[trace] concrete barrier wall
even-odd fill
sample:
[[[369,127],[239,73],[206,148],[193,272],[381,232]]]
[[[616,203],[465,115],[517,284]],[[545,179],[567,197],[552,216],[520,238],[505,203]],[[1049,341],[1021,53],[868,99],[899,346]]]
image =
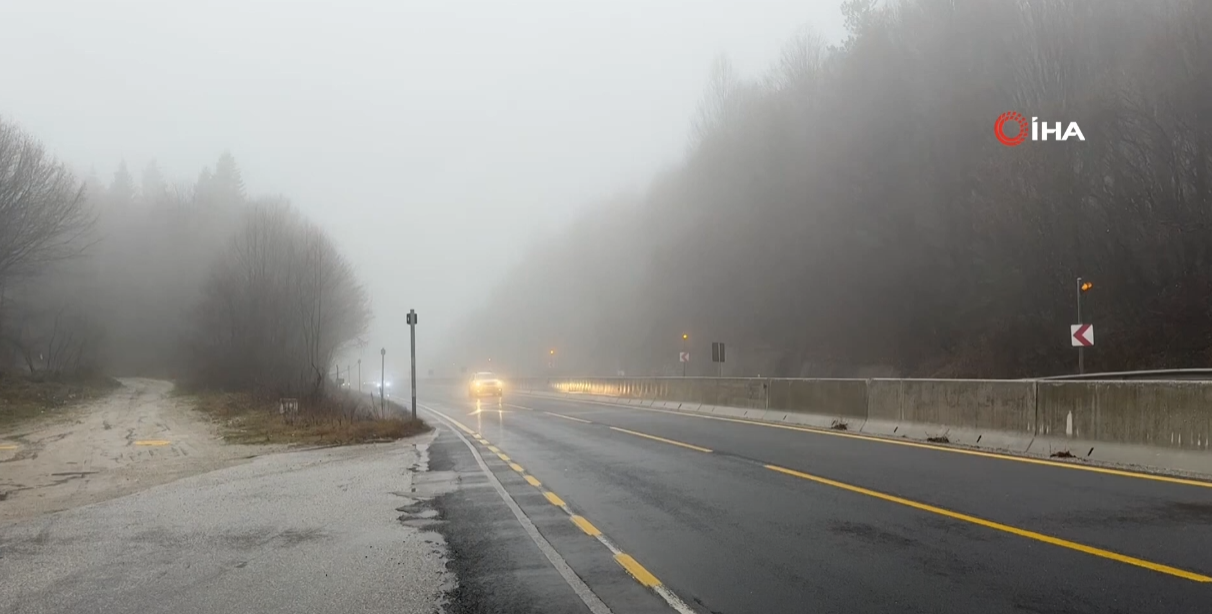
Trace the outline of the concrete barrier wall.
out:
[[[869,406],[869,412],[880,416],[883,424],[873,423],[866,431],[881,434],[897,434],[909,438],[1025,452],[1031,444],[1036,432],[1036,384],[1028,381],[984,380],[873,380],[885,395],[876,397],[877,404]],[[890,424],[893,432],[887,432]]]
[[[1121,382],[1089,381],[717,378],[603,378],[530,380],[523,384],[526,390],[545,393],[572,393],[609,401],[746,417],[753,419],[859,431],[870,434],[949,443],[1050,456],[1072,457],[1212,473],[1212,382],[1186,380]]]

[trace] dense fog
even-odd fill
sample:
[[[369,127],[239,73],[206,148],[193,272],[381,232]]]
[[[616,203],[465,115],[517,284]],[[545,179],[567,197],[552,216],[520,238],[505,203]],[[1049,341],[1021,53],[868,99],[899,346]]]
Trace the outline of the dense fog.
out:
[[[88,172],[62,158],[18,118],[0,114],[0,367],[22,373],[148,375],[225,387],[308,394],[337,378],[376,380],[379,347],[390,347],[388,380],[407,374],[407,306],[421,311],[420,375],[452,376],[489,369],[513,376],[552,374],[847,376],[1019,377],[1073,372],[1077,363],[1068,328],[1077,322],[1078,277],[1094,284],[1082,297],[1082,322],[1095,323],[1099,342],[1085,357],[1088,371],[1203,366],[1212,333],[1212,263],[1208,254],[1212,173],[1212,4],[1199,0],[907,0],[842,2],[847,34],[835,42],[804,29],[763,73],[738,69],[726,53],[702,62],[705,86],[684,154],[668,167],[589,96],[579,120],[561,103],[558,125],[577,125],[576,133],[527,132],[508,109],[542,115],[536,98],[478,113],[467,130],[438,137],[443,148],[407,150],[417,164],[401,164],[385,143],[343,151],[323,176],[301,163],[296,192],[249,193],[239,156],[217,149],[207,167],[179,177],[153,161]],[[1080,124],[1081,137],[1000,144],[993,124],[1010,111],[1049,127]],[[643,162],[653,179],[635,189],[634,168],[600,152],[605,132],[616,132],[613,147]],[[320,138],[274,149],[293,160],[331,150]],[[480,156],[477,133],[497,120],[515,132],[483,137],[504,148]],[[710,343],[727,343],[728,363],[710,363]],[[359,358],[370,362],[364,376],[352,372]],[[529,193],[545,204],[522,205]],[[577,92],[558,88],[567,103]]]
[[[1011,377],[1068,373],[1077,370],[1068,327],[1077,321],[1077,277],[1094,283],[1083,297],[1084,321],[1096,323],[1099,344],[1087,353],[1087,370],[1205,366],[1212,332],[1212,262],[1209,258],[1212,173],[1212,4],[1203,0],[915,0],[883,3],[853,0],[844,3],[849,36],[841,45],[825,45],[808,35],[789,41],[781,59],[760,77],[744,78],[720,60],[705,94],[695,143],[681,166],[657,178],[645,192],[608,200],[538,247],[501,283],[445,359],[451,370],[499,365],[510,373],[681,374],[678,352],[690,349],[689,374],[715,374],[709,343],[728,343],[726,375]],[[995,119],[1011,110],[1047,123],[1078,123],[1085,138],[1002,146],[994,136]]]
[[[35,136],[0,118],[0,264],[0,368],[42,377],[71,377],[93,373],[162,377],[202,386],[283,394],[316,394],[335,378],[333,357],[359,340],[371,318],[367,296],[350,264],[319,227],[302,216],[283,198],[249,198],[235,158],[225,152],[194,181],[170,184],[152,161],[136,180],[124,163],[107,181],[93,176],[79,181],[65,164],[49,155]]]

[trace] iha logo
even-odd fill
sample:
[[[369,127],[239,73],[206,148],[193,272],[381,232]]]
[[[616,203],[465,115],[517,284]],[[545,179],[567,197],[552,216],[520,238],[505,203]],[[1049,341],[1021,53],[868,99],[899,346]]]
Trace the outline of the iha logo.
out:
[[[995,136],[999,142],[1008,147],[1014,147],[1022,143],[1027,139],[1028,129],[1032,141],[1049,141],[1049,135],[1053,136],[1053,141],[1065,141],[1072,137],[1076,137],[1079,141],[1085,141],[1084,135],[1076,122],[1071,122],[1064,129],[1062,134],[1062,122],[1054,122],[1054,127],[1045,122],[1037,122],[1038,117],[1032,117],[1029,123],[1024,116],[1016,112],[1009,112],[1001,114],[995,123]],[[1009,126],[1014,125],[1017,131]]]

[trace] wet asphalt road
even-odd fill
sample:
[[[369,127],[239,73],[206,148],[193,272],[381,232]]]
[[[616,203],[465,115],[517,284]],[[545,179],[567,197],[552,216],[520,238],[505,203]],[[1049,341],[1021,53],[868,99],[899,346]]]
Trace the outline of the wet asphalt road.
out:
[[[1212,488],[871,440],[840,434],[814,433],[662,412],[521,395],[476,403],[453,393],[422,395],[421,404],[463,423],[525,469],[520,473],[470,436],[466,437],[568,563],[615,612],[671,610],[647,588],[637,594],[621,577],[610,552],[576,529],[563,511],[547,502],[541,491],[552,491],[696,611],[723,614],[825,612],[1208,613],[1212,605]],[[444,531],[453,547],[467,612],[587,612],[518,530],[497,492],[474,485],[473,460],[447,428],[432,456],[467,475],[459,495],[443,497]],[[509,600],[493,596],[493,584],[511,587]],[[533,475],[543,486],[530,488],[523,475]]]

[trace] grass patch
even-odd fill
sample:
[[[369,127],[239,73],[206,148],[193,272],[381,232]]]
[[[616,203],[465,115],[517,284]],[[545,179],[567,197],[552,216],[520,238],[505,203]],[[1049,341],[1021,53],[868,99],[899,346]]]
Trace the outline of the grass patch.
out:
[[[367,414],[362,408],[348,406],[338,399],[309,403],[302,401],[299,414],[293,417],[279,414],[277,399],[261,398],[249,393],[211,392],[194,392],[186,396],[194,401],[197,410],[209,416],[223,426],[225,441],[242,444],[278,444],[345,445],[393,441],[428,431],[430,427],[424,421],[402,416],[379,417]]]
[[[103,397],[123,385],[115,379],[99,375],[53,378],[32,377],[22,374],[0,373],[0,429],[6,429],[26,420],[56,416],[81,403]]]

